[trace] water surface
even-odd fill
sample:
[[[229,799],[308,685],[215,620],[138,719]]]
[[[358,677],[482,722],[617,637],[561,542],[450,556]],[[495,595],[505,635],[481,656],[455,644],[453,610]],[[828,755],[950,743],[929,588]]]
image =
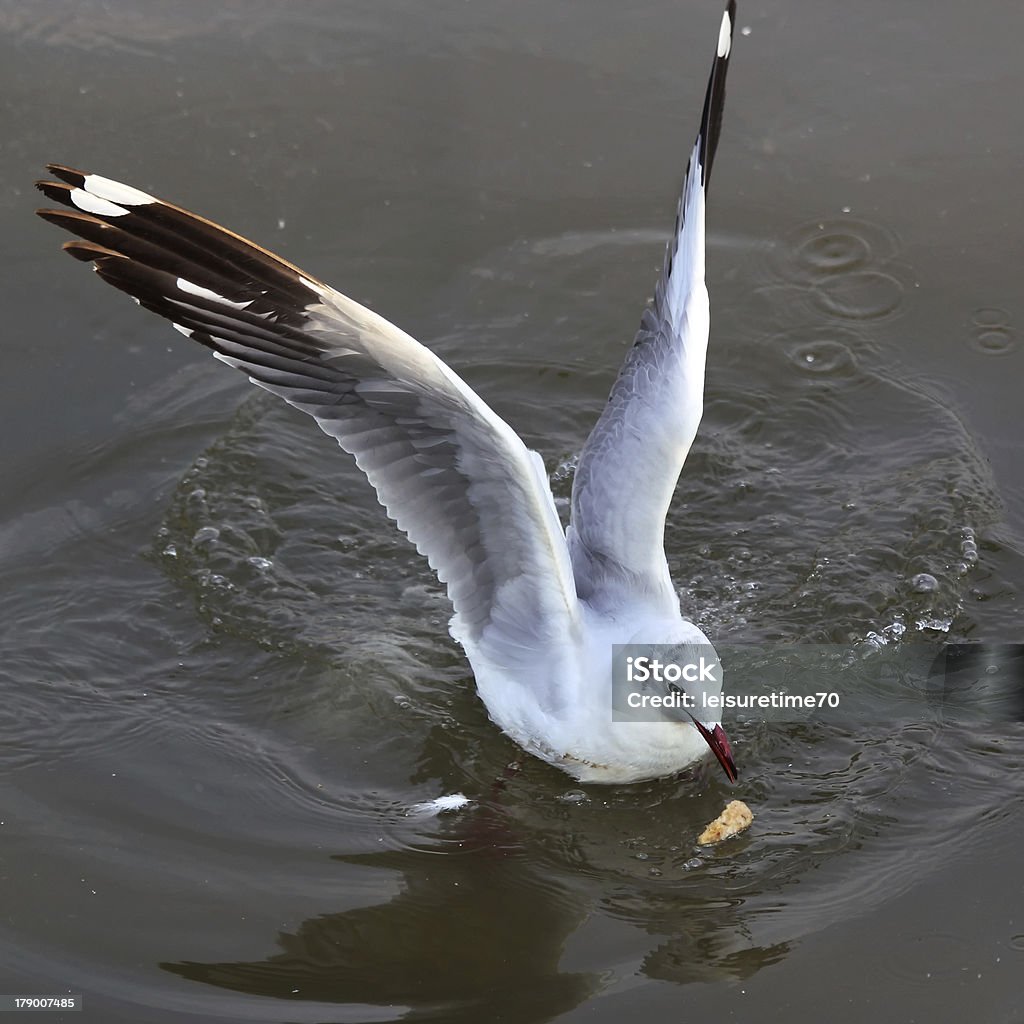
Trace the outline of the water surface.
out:
[[[163,195],[250,235],[388,316],[441,354],[542,454],[564,513],[574,458],[598,412],[655,280],[721,14],[713,4],[230,3],[200,17],[194,5],[89,2],[0,6],[6,304],[0,614],[0,991],[83,993],[85,1021],[619,1021],[628,1013],[659,1020],[1016,1020],[1024,958],[1024,903],[1019,876],[1021,726],[1005,721],[746,723],[731,731],[742,778],[735,790],[708,769],[637,787],[585,787],[523,754],[488,721],[461,653],[444,629],[451,610],[427,566],[387,521],[368,485],[328,438],[59,256],[57,233],[33,218],[30,184],[48,159],[77,164]],[[1019,15],[991,2],[962,12],[921,4],[816,5],[779,0],[743,4],[708,221],[713,325],[705,418],[668,522],[668,558],[687,609],[716,641],[895,644],[1019,640],[1024,557],[1018,392],[1021,370],[1018,208],[1021,165]],[[693,838],[734,793],[755,809],[755,826],[743,839],[703,852]],[[471,809],[438,819],[408,812],[412,805],[455,791],[473,798]]]

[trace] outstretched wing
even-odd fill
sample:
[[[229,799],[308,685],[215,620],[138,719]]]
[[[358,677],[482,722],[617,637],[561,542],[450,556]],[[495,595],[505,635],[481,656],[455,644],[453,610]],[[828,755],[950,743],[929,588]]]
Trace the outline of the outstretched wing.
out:
[[[700,129],[689,162],[678,207],[674,234],[668,245],[653,304],[643,315],[639,332],[614,385],[607,404],[580,455],[573,486],[569,545],[579,597],[597,606],[617,606],[626,596],[666,609],[679,608],[664,556],[664,521],[676,482],[701,420],[710,310],[705,282],[705,202],[710,173],[720,131],[736,4],[730,0],[722,20],[718,43],[705,98]]]
[[[575,634],[577,604],[567,549],[541,460],[459,377],[426,348],[381,317],[263,249],[209,221],[119,182],[52,164],[48,169],[62,181],[37,183],[47,197],[71,209],[38,211],[45,219],[80,236],[63,247],[71,256],[90,262],[101,277],[173,323],[178,331],[212,349],[218,359],[248,374],[251,381],[308,414],[358,462],[390,515],[423,553],[446,586],[456,612],[452,633],[470,645],[490,627],[539,642],[538,630],[564,638]]]

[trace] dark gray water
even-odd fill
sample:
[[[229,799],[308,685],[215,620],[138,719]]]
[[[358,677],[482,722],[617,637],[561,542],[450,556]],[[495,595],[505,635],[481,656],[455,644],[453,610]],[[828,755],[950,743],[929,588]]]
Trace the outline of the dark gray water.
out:
[[[522,754],[489,722],[446,624],[450,611],[427,566],[386,520],[367,484],[329,439],[59,255],[59,234],[33,217],[32,181],[50,159],[105,173],[202,212],[267,245],[386,315],[446,358],[543,456],[564,504],[575,456],[602,403],[656,276],[721,14],[716,3],[323,3],[77,3],[0,4],[0,167],[5,301],[0,579],[0,993],[81,992],[79,1022],[278,1021],[677,1021],[1020,1021],[1024,960],[1020,724],[864,721],[740,724],[732,736],[755,826],[743,839],[701,852],[693,838],[734,791],[711,772],[627,788],[584,787]],[[669,520],[669,559],[687,607],[722,642],[1022,640],[1021,323],[1022,15],[1009,5],[775,2],[742,4],[708,225],[712,329],[706,416]],[[406,814],[409,805],[460,790],[476,805],[441,819]]]

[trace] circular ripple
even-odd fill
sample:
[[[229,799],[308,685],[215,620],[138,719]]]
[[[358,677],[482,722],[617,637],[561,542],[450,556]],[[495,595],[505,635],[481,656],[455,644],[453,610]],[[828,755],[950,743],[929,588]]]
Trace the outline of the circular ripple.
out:
[[[787,348],[787,357],[804,372],[817,376],[843,376],[856,371],[856,356],[843,342],[828,340],[818,340],[798,343]]]
[[[775,262],[782,278],[808,285],[836,275],[858,272],[872,265],[876,267],[892,258],[899,250],[899,245],[894,235],[878,225],[851,217],[838,220],[816,221],[801,225],[792,231],[777,250]]]
[[[783,354],[788,362],[804,373],[816,377],[847,377],[857,372],[859,357],[873,350],[873,345],[856,330],[840,326],[825,325],[809,326],[781,331],[766,338],[758,347],[762,352]]]
[[[904,286],[896,277],[882,270],[866,270],[842,275],[819,283],[815,291],[815,297],[818,304],[825,312],[844,319],[857,320],[877,319],[893,314],[902,303]]]
[[[1006,326],[986,326],[976,325],[970,340],[973,348],[983,354],[997,356],[1009,354],[1016,349],[1016,341],[1012,331]]]
[[[975,311],[972,318],[972,323],[977,326],[984,328],[991,327],[1006,327],[1009,323],[1009,315],[1007,311],[996,307],[982,307]]]
[[[811,236],[797,249],[796,256],[800,262],[815,270],[826,272],[850,271],[868,263],[871,257],[870,247],[865,239],[853,234],[838,232],[828,232]]]

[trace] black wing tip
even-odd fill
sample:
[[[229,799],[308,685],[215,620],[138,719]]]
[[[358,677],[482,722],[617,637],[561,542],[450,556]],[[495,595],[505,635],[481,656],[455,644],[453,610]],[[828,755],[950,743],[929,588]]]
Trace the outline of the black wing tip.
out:
[[[701,184],[707,189],[721,131],[724,108],[726,74],[731,53],[736,24],[736,0],[729,0],[722,17],[716,50],[706,94],[698,139],[698,156],[701,166]]]
[[[81,189],[85,185],[86,173],[68,166],[56,163],[49,163],[45,165],[49,172],[68,184]]]
[[[42,207],[35,210],[36,215],[46,221],[64,229],[72,231],[77,230],[72,225],[77,221],[88,219],[95,219],[86,214],[67,209],[55,209],[48,207]]]
[[[99,244],[84,240],[75,239],[63,243],[62,250],[77,260],[84,262],[97,262],[101,260],[113,259],[122,260],[126,258],[124,255]]]
[[[34,184],[36,189],[40,191],[49,200],[69,206],[73,205],[70,198],[70,193],[73,186],[66,183],[47,180],[37,180]]]

